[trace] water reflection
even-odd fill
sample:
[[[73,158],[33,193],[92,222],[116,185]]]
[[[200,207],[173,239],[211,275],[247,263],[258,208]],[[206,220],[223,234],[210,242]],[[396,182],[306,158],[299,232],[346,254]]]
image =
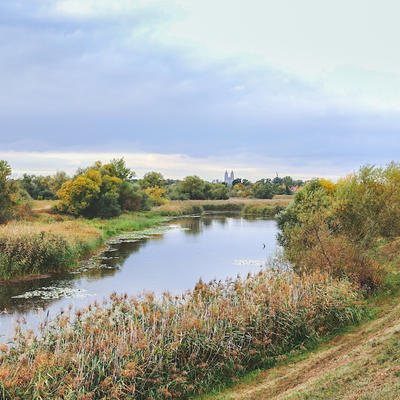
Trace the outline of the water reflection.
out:
[[[0,335],[10,336],[15,319],[19,316],[26,318],[29,327],[37,325],[44,319],[43,315],[55,315],[60,309],[84,307],[95,300],[101,301],[114,292],[135,295],[145,290],[160,293],[167,290],[177,294],[193,287],[200,278],[206,281],[255,272],[264,266],[265,260],[275,251],[277,230],[275,221],[260,219],[244,219],[234,215],[214,215],[174,219],[172,229],[160,233],[150,231],[149,237],[138,235],[128,236],[118,241],[112,241],[102,253],[83,263],[81,269],[72,273],[31,281],[26,281],[0,286]],[[263,243],[267,243],[267,250],[263,248]]]

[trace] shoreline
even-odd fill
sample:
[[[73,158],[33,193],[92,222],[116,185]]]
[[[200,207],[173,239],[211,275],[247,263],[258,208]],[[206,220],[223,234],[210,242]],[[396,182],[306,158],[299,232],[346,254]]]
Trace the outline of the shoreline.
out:
[[[54,254],[59,250],[59,255],[55,254],[53,258],[64,260],[64,266],[53,259],[49,262],[48,271],[45,265],[21,266],[22,273],[17,276],[15,271],[18,264],[14,253],[3,263],[11,272],[11,276],[1,276],[0,281],[0,287],[15,283],[43,279],[73,271],[80,262],[99,252],[108,240],[125,233],[135,232],[156,226],[166,222],[168,218],[192,215],[199,216],[207,214],[214,214],[233,213],[244,216],[274,217],[290,203],[289,199],[254,200],[250,199],[246,200],[231,199],[222,201],[197,200],[179,201],[172,201],[167,205],[156,207],[149,211],[129,213],[124,214],[117,218],[105,219],[93,219],[73,218],[58,214],[49,218],[37,213],[37,220],[15,222],[8,225],[13,235],[3,232],[3,240],[9,241],[12,236],[14,241],[14,249],[25,250],[21,240],[45,234],[51,237],[55,237],[66,242],[64,250],[53,248]],[[46,238],[41,238],[36,242],[42,247],[41,251],[45,253],[48,249],[45,243]],[[68,252],[69,261],[65,262],[65,252]],[[29,269],[33,269],[32,273],[23,273]],[[57,268],[50,269],[55,264]],[[32,249],[38,251],[37,246]],[[32,245],[27,242],[25,246]],[[3,230],[8,228],[4,225]]]

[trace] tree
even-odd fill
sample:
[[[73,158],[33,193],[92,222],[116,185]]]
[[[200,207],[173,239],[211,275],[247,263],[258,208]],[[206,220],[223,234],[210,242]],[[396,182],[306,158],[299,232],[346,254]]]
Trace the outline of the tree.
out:
[[[94,173],[91,174],[79,175],[76,179],[65,182],[57,194],[61,201],[59,205],[57,206],[60,211],[75,215],[92,216],[93,210],[93,205],[95,200],[99,199],[101,179],[98,174],[98,180],[94,179]],[[98,172],[93,170],[92,170],[94,172]]]
[[[273,186],[270,180],[268,179],[262,179],[254,184],[253,193],[254,193],[254,197],[262,199],[269,199],[273,198]]]
[[[200,178],[196,176],[187,176],[183,181],[178,184],[179,191],[187,195],[189,199],[194,200],[200,200],[207,199],[207,190],[210,187],[206,187],[206,182]]]
[[[219,183],[215,184],[213,184],[211,190],[211,198],[217,200],[224,200],[229,199],[229,191],[228,187],[225,184]]]
[[[143,179],[139,180],[139,182],[140,186],[144,189],[148,188],[161,187],[163,186],[165,181],[163,175],[160,173],[152,171],[153,172],[146,173],[143,178]]]
[[[99,160],[91,167],[84,169],[80,169],[74,178],[65,182],[57,193],[61,201],[57,207],[60,211],[74,215],[82,215],[89,218],[96,217],[108,218],[120,215],[125,210],[133,211],[148,207],[148,196],[140,190],[139,186],[131,182],[134,172],[127,168],[123,159],[116,159],[107,164],[102,164]]]
[[[145,189],[145,193],[150,197],[154,205],[162,205],[168,203],[168,201],[165,197],[165,194],[166,190],[164,187],[156,186],[151,186],[153,187],[148,187]]]
[[[16,188],[10,180],[9,178],[11,175],[11,168],[7,162],[3,160],[0,160],[0,223],[4,223],[12,217],[13,212],[13,208],[16,204]]]
[[[242,179],[238,178],[234,179],[232,182],[232,186],[235,186],[236,184],[240,184],[242,183]]]
[[[119,196],[119,203],[122,210],[131,211],[148,210],[151,206],[151,202],[149,196],[142,190],[138,184],[127,181],[123,181],[120,187]]]
[[[68,178],[65,172],[58,172],[53,176],[39,176],[27,174],[24,174],[22,179],[19,179],[18,182],[21,188],[28,192],[31,198],[36,200],[51,200],[57,198],[56,192],[61,188],[62,184],[66,182]]]
[[[283,179],[278,177],[277,175],[272,181],[273,184],[276,185],[282,185],[283,181]]]

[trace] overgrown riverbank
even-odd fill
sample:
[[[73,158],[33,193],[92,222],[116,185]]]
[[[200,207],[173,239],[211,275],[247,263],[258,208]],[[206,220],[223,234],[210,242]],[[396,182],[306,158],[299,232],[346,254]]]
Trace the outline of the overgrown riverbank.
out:
[[[6,345],[0,348],[5,352],[0,358],[0,390],[4,399],[27,398],[109,399],[116,398],[154,399],[185,398],[193,394],[203,392],[223,382],[230,382],[251,369],[272,366],[290,351],[302,350],[302,346],[339,327],[360,321],[364,314],[364,307],[359,294],[349,282],[331,279],[327,274],[314,274],[302,278],[294,273],[264,272],[245,278],[207,284],[199,282],[194,291],[175,297],[166,294],[158,301],[151,294],[142,299],[113,295],[106,306],[97,304],[77,313],[73,322],[67,314],[60,314],[56,320],[43,330],[41,338],[17,333],[16,346],[8,351]]]
[[[119,234],[143,229],[157,225],[163,221],[163,217],[146,213],[128,213],[116,218],[106,220],[100,219],[86,220],[81,218],[77,219],[55,215],[45,215],[35,220],[14,222],[0,227],[0,279],[6,279],[51,273],[58,273],[72,269],[78,264],[79,260],[89,255],[96,250],[108,239]]]
[[[290,198],[280,198],[273,200],[263,200],[189,201],[178,201],[159,207],[147,212],[125,213],[116,218],[104,219],[97,218],[91,219],[75,218],[52,213],[50,208],[55,203],[35,201],[32,219],[9,223],[0,227],[0,280],[4,280],[32,275],[39,275],[64,272],[75,267],[79,260],[89,255],[97,249],[108,239],[119,234],[148,228],[161,223],[168,216],[200,215],[206,212],[240,212],[244,215],[253,215],[274,216],[288,204]]]

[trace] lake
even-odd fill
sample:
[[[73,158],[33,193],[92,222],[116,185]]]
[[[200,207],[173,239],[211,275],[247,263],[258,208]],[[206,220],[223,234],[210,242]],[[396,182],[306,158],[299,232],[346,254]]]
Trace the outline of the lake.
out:
[[[259,218],[244,218],[234,215],[211,214],[198,217],[173,218],[160,228],[150,229],[143,232],[124,236],[117,240],[111,240],[107,245],[105,250],[88,261],[84,262],[79,270],[54,277],[10,284],[0,287],[0,341],[5,341],[13,335],[14,328],[18,320],[25,322],[24,327],[36,329],[41,322],[51,318],[62,310],[76,310],[82,308],[96,300],[100,302],[115,292],[119,294],[139,295],[145,291],[151,291],[160,294],[165,291],[177,294],[193,288],[200,278],[206,283],[214,279],[218,280],[259,271],[275,253],[277,249],[276,235],[278,230],[275,220]]]

